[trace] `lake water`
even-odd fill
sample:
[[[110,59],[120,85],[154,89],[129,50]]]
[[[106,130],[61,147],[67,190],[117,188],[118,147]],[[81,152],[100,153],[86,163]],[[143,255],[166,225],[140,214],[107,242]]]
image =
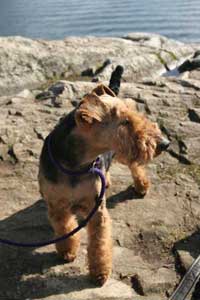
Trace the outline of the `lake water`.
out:
[[[200,0],[81,0],[0,0],[0,36],[18,35],[35,38],[60,39],[70,35],[80,36],[84,35],[107,36],[121,36],[131,32],[153,32],[162,34],[169,37],[187,42],[200,42]]]

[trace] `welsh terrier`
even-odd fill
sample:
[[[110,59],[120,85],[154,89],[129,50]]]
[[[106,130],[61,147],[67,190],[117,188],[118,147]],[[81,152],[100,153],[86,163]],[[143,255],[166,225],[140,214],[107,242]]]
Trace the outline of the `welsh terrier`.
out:
[[[51,136],[51,148],[52,154],[57,161],[64,167],[74,171],[80,170],[95,160],[97,156],[100,156],[102,161],[102,170],[106,176],[107,184],[109,186],[109,175],[108,171],[112,157],[129,167],[135,184],[135,189],[140,195],[145,195],[149,188],[150,184],[143,166],[168,147],[169,143],[162,135],[157,125],[149,120],[144,116],[126,105],[125,101],[120,100],[113,91],[111,85],[110,88],[103,85],[99,85],[91,92],[84,96],[79,106],[63,118],[60,121],[50,134]],[[43,197],[47,202],[49,220],[54,230],[57,237],[61,236],[74,229],[77,225],[76,215],[87,216],[94,206],[96,196],[99,194],[101,186],[100,181],[95,175],[88,173],[81,176],[69,176],[64,174],[53,165],[48,150],[48,136],[45,140],[40,159],[39,180],[40,190]],[[90,276],[100,286],[104,284],[110,275],[112,267],[112,255],[111,222],[110,218],[106,205],[105,194],[102,203],[88,224],[87,229],[89,238],[88,253],[88,260]],[[79,238],[79,232],[68,239],[57,243],[56,246],[57,252],[68,262],[72,262],[76,257],[77,252],[80,243]]]

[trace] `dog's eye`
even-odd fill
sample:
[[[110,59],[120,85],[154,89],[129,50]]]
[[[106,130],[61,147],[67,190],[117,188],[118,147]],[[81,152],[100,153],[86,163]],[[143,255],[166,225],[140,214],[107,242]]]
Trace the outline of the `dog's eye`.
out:
[[[120,124],[121,125],[126,126],[130,124],[130,123],[128,119],[125,119],[121,121]]]

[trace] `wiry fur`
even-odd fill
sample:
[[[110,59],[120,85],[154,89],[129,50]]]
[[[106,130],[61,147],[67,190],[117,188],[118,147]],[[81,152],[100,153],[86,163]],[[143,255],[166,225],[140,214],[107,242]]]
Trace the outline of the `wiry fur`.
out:
[[[130,168],[135,184],[135,188],[137,192],[143,195],[146,193],[149,187],[149,181],[146,176],[144,168],[145,164],[154,157],[159,154],[158,146],[162,139],[161,133],[158,127],[136,111],[132,110],[107,87],[100,85],[89,94],[85,96],[79,106],[70,116],[63,119],[51,133],[52,145],[52,152],[56,160],[66,167],[74,170],[79,168],[94,160],[99,154],[108,153],[112,156],[114,152],[117,160]],[[60,236],[74,229],[77,225],[76,215],[79,214],[84,217],[90,212],[94,205],[96,196],[100,193],[100,181],[96,176],[89,174],[78,176],[72,181],[72,178],[63,174],[52,165],[47,149],[47,141],[45,141],[40,160],[39,182],[42,195],[47,202],[49,219],[54,229],[56,236]],[[111,221],[107,210],[104,196],[103,203],[96,213],[90,221],[87,227],[89,237],[88,254],[89,269],[91,277],[100,285],[104,284],[111,272],[112,261]],[[79,245],[79,232],[77,234],[64,241],[57,243],[56,247],[59,254],[61,255],[69,262],[74,261]],[[107,185],[111,184],[110,183],[108,167],[102,166],[107,179]],[[73,150],[72,152],[71,143],[73,144]]]

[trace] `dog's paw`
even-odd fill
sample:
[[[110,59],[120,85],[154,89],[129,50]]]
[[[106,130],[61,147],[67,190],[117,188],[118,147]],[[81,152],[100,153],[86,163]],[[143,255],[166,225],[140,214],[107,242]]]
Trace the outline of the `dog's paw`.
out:
[[[142,180],[144,181],[139,181],[135,182],[135,190],[137,193],[138,194],[141,196],[145,196],[148,192],[150,187],[150,182],[147,180]]]
[[[62,257],[63,257],[64,260],[68,263],[73,262],[75,260],[76,256],[75,254],[67,253],[63,253]]]
[[[75,259],[77,255],[77,252],[79,244],[79,240],[71,239],[67,239],[69,240],[66,240],[56,243],[56,249],[59,256],[67,262],[73,262]]]
[[[108,279],[109,278],[109,274],[100,274],[96,275],[93,275],[91,278],[92,282],[96,285],[99,286],[103,286]]]
[[[76,257],[76,254],[75,253],[71,253],[65,250],[66,251],[61,251],[61,250],[57,248],[58,255],[66,262],[69,263],[74,261]]]

